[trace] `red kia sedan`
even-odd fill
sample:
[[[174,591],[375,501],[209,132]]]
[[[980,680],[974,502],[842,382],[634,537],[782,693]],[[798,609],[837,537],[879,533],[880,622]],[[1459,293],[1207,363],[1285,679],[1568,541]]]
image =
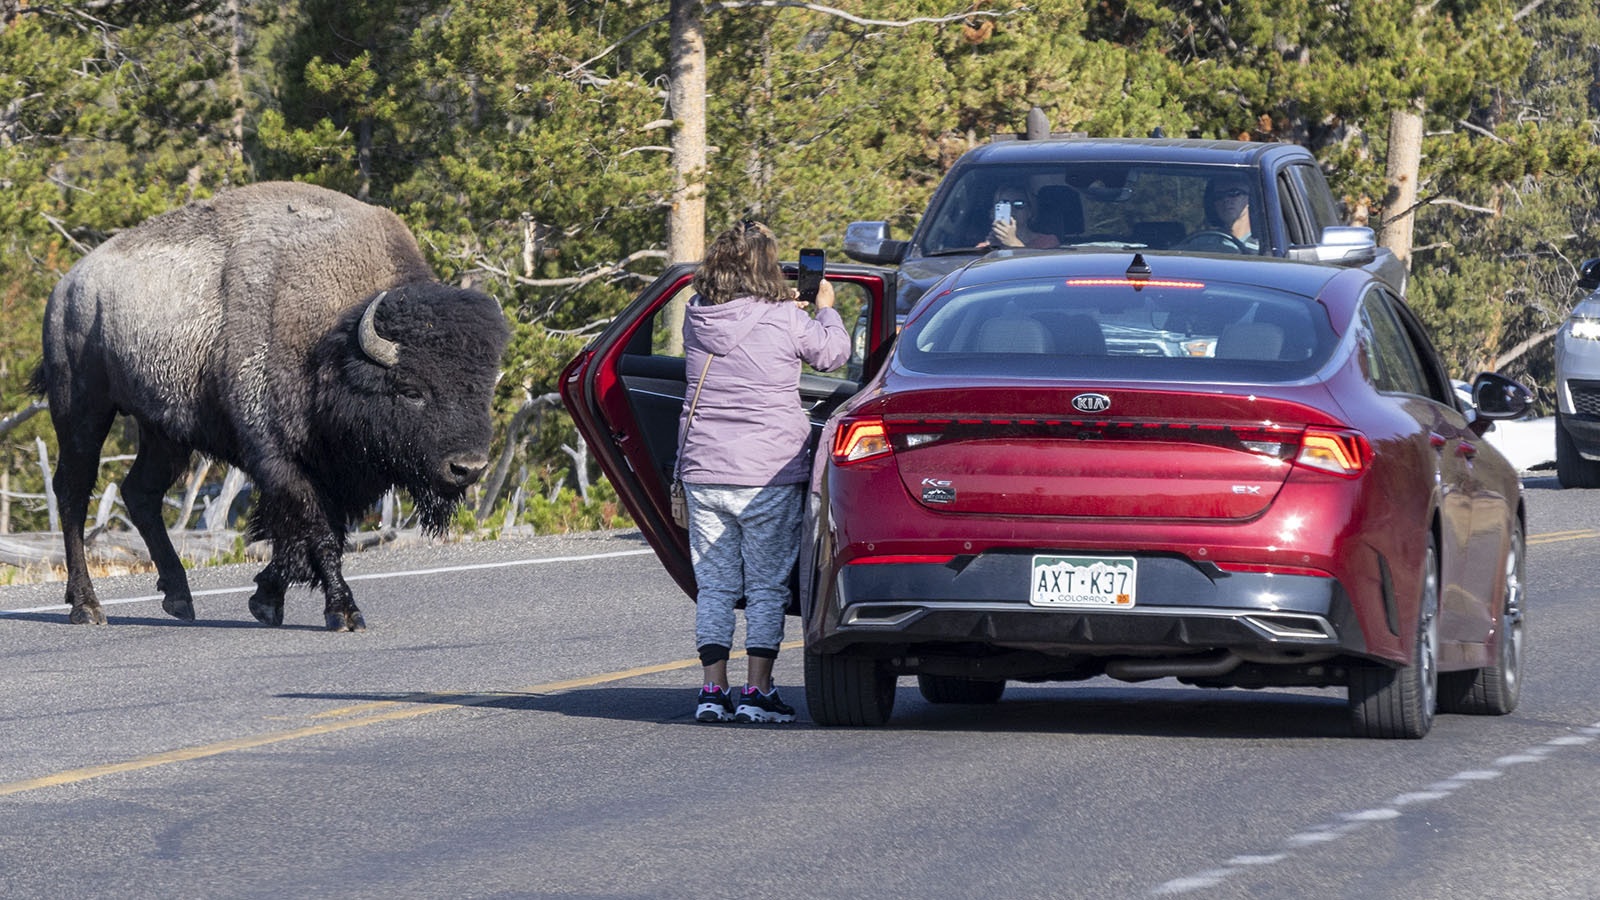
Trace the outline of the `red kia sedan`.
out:
[[[1492,373],[1475,379],[1472,407],[1463,407],[1421,324],[1387,285],[1363,270],[1273,259],[1124,252],[991,253],[940,280],[913,309],[895,339],[877,309],[886,294],[882,270],[840,266],[829,278],[858,285],[877,346],[865,348],[871,374],[861,385],[812,376],[798,400],[812,407],[819,439],[796,595],[805,638],[806,706],[819,725],[879,726],[891,717],[898,677],[912,676],[932,703],[995,704],[1009,682],[1173,679],[1201,687],[1346,687],[1355,732],[1372,737],[1422,738],[1437,711],[1505,715],[1519,700],[1523,629],[1524,510],[1518,473],[1482,436],[1493,419],[1520,416],[1532,400],[1524,387]],[[685,539],[664,514],[684,372],[649,349],[656,317],[690,275],[670,273],[627,312],[565,371],[562,394],[661,559],[693,596]]]

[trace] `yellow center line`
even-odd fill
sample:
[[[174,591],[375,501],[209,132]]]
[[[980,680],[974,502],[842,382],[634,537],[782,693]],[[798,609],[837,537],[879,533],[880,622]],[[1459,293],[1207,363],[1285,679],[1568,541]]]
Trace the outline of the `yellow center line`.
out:
[[[535,685],[509,692],[435,692],[413,694],[410,699],[373,702],[320,713],[312,717],[349,716],[369,710],[385,709],[372,714],[164,752],[121,762],[72,769],[36,778],[0,784],[0,796],[80,782],[108,775],[137,771],[362,727],[415,718],[439,712],[488,704],[511,696],[553,693],[625,680],[646,675],[700,667],[700,660],[693,658]],[[780,645],[785,650],[800,649],[804,642],[792,641]],[[729,657],[735,660],[744,656],[744,652],[735,652]]]
[[[1529,536],[1527,542],[1530,546],[1540,544],[1589,539],[1600,538],[1600,530],[1591,529],[1543,533]]]

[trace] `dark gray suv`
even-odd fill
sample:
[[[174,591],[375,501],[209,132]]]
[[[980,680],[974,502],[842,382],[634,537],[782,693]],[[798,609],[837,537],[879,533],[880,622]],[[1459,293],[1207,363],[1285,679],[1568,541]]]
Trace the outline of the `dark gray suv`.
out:
[[[898,266],[896,309],[902,317],[935,281],[974,258],[1000,248],[992,233],[996,217],[1013,214],[1011,200],[1030,205],[1024,214],[1031,247],[1146,249],[1255,254],[1355,266],[1371,270],[1403,295],[1406,281],[1405,267],[1389,250],[1378,247],[1372,229],[1346,225],[1318,163],[1309,151],[1295,144],[1182,139],[1055,138],[1043,140],[999,139],[969,151],[954,165],[933,196],[926,214],[909,240],[890,240],[888,222],[864,221],[847,226],[845,255],[862,262]],[[1212,202],[1224,182],[1246,206],[1251,229],[1242,237],[1215,220]]]

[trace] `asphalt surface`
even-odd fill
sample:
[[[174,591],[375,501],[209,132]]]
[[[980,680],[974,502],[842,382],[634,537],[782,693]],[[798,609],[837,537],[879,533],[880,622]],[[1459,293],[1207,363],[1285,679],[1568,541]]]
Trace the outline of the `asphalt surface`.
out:
[[[1530,512],[1528,661],[1521,707],[1509,717],[1442,716],[1422,742],[1350,738],[1342,691],[1206,691],[1169,682],[1012,685],[996,707],[930,706],[904,678],[891,724],[878,730],[820,729],[806,720],[798,649],[782,654],[776,676],[802,720],[791,726],[704,726],[691,721],[699,666],[692,656],[692,609],[634,531],[381,549],[348,556],[347,570],[370,627],[360,635],[323,632],[320,595],[291,592],[282,629],[259,627],[244,609],[254,565],[192,571],[199,621],[183,624],[162,614],[150,575],[97,580],[109,626],[67,626],[59,583],[0,587],[0,898],[143,897],[631,897],[1450,898],[1600,898],[1600,674],[1595,669],[1600,491],[1558,491],[1548,476],[1528,477]]]

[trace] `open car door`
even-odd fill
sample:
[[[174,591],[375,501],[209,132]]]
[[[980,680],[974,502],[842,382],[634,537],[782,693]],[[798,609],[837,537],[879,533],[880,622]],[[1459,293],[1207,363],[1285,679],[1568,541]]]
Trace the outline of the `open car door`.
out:
[[[668,352],[669,346],[681,344],[681,335],[673,342],[665,325],[667,306],[693,296],[694,264],[672,265],[565,367],[558,386],[565,405],[624,504],[670,574],[692,599],[696,592],[686,531],[672,523],[668,494],[678,448],[678,422],[688,385],[682,351]],[[866,266],[828,264],[825,277],[835,286],[836,308],[853,335],[852,363],[832,374],[802,369],[798,400],[811,417],[813,453],[824,422],[838,406],[856,392],[860,382],[844,377],[846,372],[862,371],[861,382],[871,377],[895,331],[893,270]],[[796,265],[784,264],[786,275],[795,276]]]

